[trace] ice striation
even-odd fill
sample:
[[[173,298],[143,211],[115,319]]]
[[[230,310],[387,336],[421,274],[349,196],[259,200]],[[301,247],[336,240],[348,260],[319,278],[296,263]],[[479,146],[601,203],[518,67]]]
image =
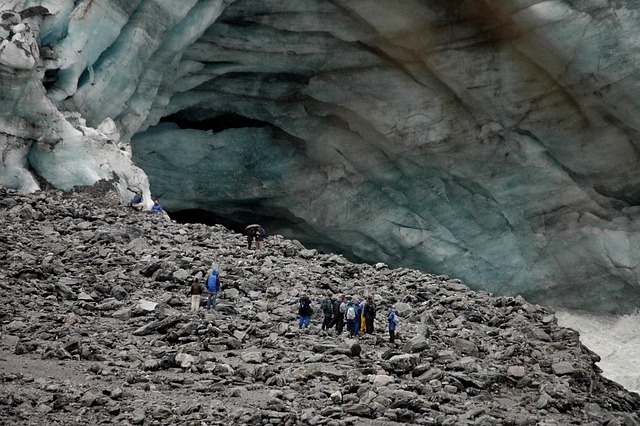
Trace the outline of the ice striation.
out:
[[[414,0],[239,0],[131,1],[15,0],[4,3],[0,31],[0,146],[2,150],[0,185],[30,192],[46,182],[63,189],[103,180],[115,181],[124,200],[133,188],[143,190],[147,202],[160,194],[165,209],[217,220],[232,226],[259,219],[270,231],[355,258],[455,275],[475,288],[508,295],[520,294],[531,301],[576,309],[616,312],[631,311],[640,304],[639,104],[636,94],[639,82],[640,3],[629,1],[570,1],[504,0],[419,2]]]

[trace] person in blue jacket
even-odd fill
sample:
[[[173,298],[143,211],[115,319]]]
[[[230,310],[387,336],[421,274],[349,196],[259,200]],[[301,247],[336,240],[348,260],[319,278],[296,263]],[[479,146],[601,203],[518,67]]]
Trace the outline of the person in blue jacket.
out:
[[[220,289],[219,275],[216,269],[214,267],[211,271],[207,279],[207,283],[206,287],[209,294],[207,304],[207,310],[215,310],[217,298],[217,295]]]
[[[395,339],[395,332],[397,325],[399,321],[399,317],[397,315],[394,311],[392,307],[389,307],[388,310],[389,332],[390,339],[390,343],[394,343]]]
[[[151,209],[154,212],[162,212],[163,210],[162,206],[159,204],[158,200],[154,200],[154,204]]]
[[[140,192],[136,192],[131,202],[131,207],[135,209],[136,210],[140,211],[142,210],[144,206],[143,204],[143,200]]]

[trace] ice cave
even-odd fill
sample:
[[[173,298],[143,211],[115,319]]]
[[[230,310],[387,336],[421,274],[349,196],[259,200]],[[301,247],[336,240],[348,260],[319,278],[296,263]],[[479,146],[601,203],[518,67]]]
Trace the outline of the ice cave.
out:
[[[5,0],[0,7],[0,185],[31,193],[47,185],[66,191],[103,180],[111,182],[124,203],[139,189],[148,207],[157,197],[175,218],[214,221],[236,229],[258,219],[268,230],[322,250],[339,252],[362,262],[381,262],[459,277],[471,287],[505,295],[521,295],[534,302],[598,312],[630,312],[640,304],[640,97],[640,2],[620,0],[476,0],[277,0]]]

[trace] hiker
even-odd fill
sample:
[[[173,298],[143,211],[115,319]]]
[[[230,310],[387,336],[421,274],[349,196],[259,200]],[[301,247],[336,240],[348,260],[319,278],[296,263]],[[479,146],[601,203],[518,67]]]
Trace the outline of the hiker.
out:
[[[131,201],[130,206],[136,210],[140,211],[142,210],[144,206],[142,197],[139,191],[137,191]]]
[[[399,318],[394,311],[392,307],[389,307],[388,310],[389,332],[390,339],[390,343],[394,343],[395,339],[395,332],[397,325],[399,321]]]
[[[371,295],[370,294],[367,298],[364,309],[365,329],[364,331],[368,334],[373,334],[374,330],[374,322],[376,315],[376,306]]]
[[[201,295],[204,289],[204,287],[201,283],[197,281],[193,281],[190,291],[191,297],[191,311],[198,312],[200,305]],[[189,280],[191,281],[194,279],[190,278]]]
[[[251,250],[252,243],[256,235],[256,231],[255,227],[250,227],[246,229],[247,239],[247,249]]]
[[[209,294],[207,302],[207,310],[215,310],[216,304],[217,295],[220,289],[219,276],[217,271],[214,267],[210,272],[207,279],[207,283],[206,287]]]
[[[357,300],[354,298],[348,302],[345,308],[344,317],[348,332],[351,338],[356,335],[355,327],[358,316]]]
[[[151,209],[154,212],[163,212],[163,209],[161,205],[160,206],[158,199],[154,200],[154,204]]]
[[[299,307],[298,311],[299,319],[299,328],[303,327],[308,328],[310,323],[310,318],[313,313],[313,309],[311,307],[311,301],[307,295],[303,295],[299,301]]]
[[[357,299],[354,303],[356,304],[357,310],[357,316],[354,323],[354,334],[357,336],[362,328],[363,318],[362,316],[363,312],[364,304],[364,300]]]
[[[331,327],[335,326],[337,334],[339,335],[342,333],[344,326],[344,310],[346,306],[344,302],[344,296],[338,296],[333,302],[333,318],[332,322],[330,326]]]
[[[328,330],[331,326],[333,318],[333,302],[331,298],[331,293],[328,293],[324,300],[323,300],[321,304],[321,308],[323,315],[323,321],[321,329],[324,330]]]
[[[256,249],[262,249],[264,246],[264,240],[266,237],[266,233],[263,227],[259,226],[258,228],[255,228],[255,237]]]

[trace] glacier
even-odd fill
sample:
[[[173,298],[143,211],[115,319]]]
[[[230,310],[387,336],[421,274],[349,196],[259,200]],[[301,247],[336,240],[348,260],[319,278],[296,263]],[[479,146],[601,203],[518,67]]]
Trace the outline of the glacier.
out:
[[[258,219],[268,230],[325,250],[339,251],[355,259],[454,275],[473,288],[508,295],[520,294],[532,302],[590,311],[631,312],[640,305],[640,235],[639,76],[640,2],[628,0],[480,0],[476,1],[358,0],[130,0],[11,0],[1,3],[0,36],[0,185],[32,193],[46,184],[65,190],[103,180],[111,181],[125,203],[135,189],[143,192],[147,206],[158,196],[169,213],[218,221],[238,229]]]

